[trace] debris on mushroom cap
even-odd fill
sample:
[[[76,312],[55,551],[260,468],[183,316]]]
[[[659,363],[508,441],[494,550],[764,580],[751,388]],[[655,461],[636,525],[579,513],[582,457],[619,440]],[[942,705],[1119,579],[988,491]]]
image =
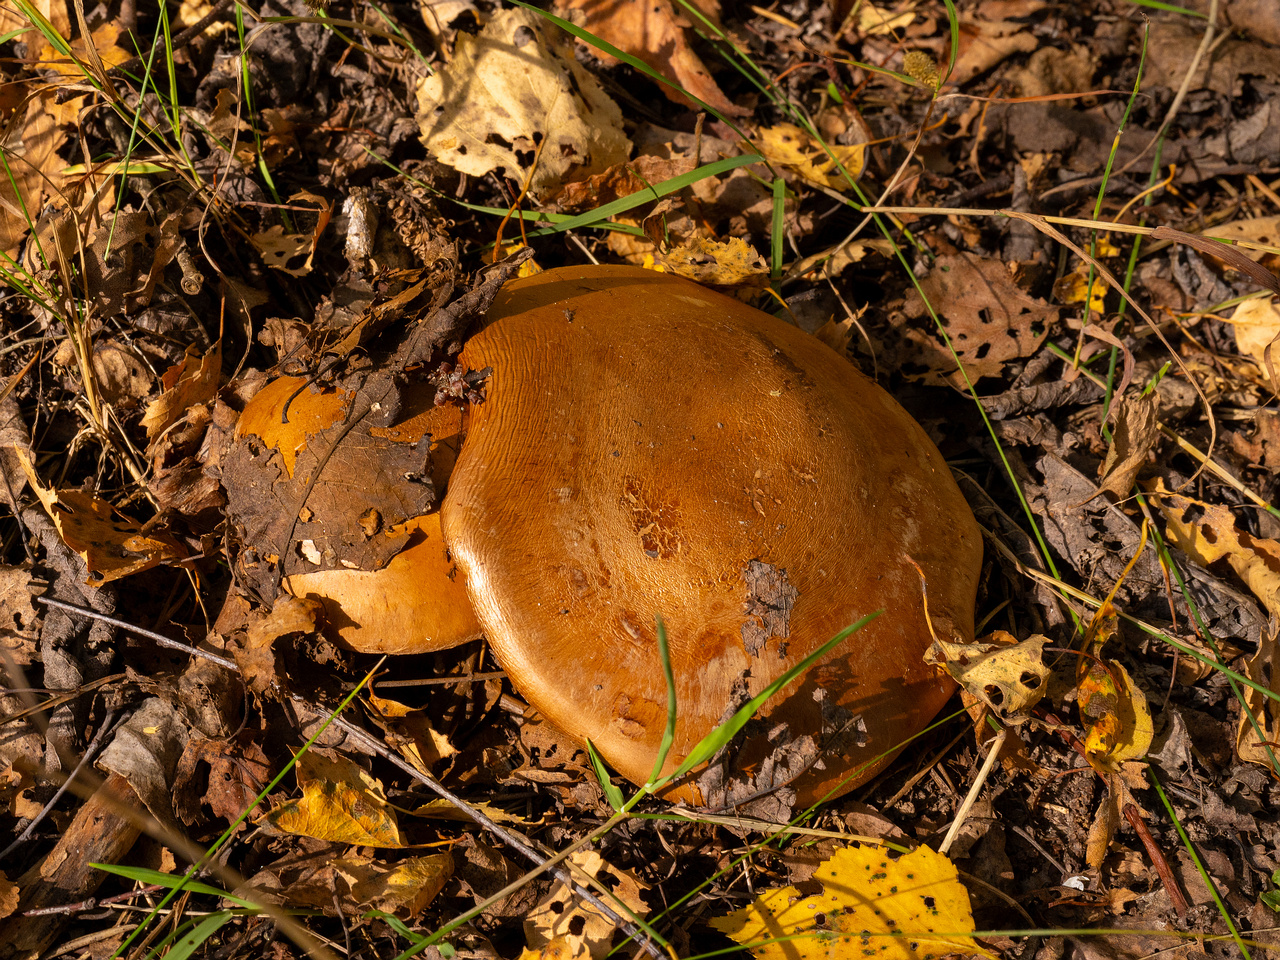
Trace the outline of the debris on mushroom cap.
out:
[[[434,406],[435,386],[417,384],[406,389],[400,417],[389,428],[347,423],[352,395],[333,389],[312,389],[304,378],[281,377],[268,384],[250,401],[237,424],[235,445],[225,464],[224,483],[228,492],[228,514],[241,536],[238,574],[263,594],[273,590],[279,560],[285,557],[283,587],[295,595],[317,599],[326,607],[330,638],[366,653],[414,653],[443,649],[480,637],[481,631],[466,593],[464,581],[444,546],[434,492],[444,489],[461,441],[463,412],[459,406]]]
[[[718,807],[785,783],[801,803],[864,781],[887,763],[893,750],[924,727],[953,691],[953,684],[920,659],[931,641],[916,562],[928,580],[928,611],[938,636],[969,641],[982,547],[979,531],[936,446],[890,396],[826,346],[778,319],[678,278],[629,267],[561,268],[507,284],[459,359],[473,370],[491,368],[484,402],[472,407],[470,427],[441,509],[445,539],[465,575],[480,623],[516,689],[566,734],[591,741],[619,772],[640,783],[650,775],[666,720],[666,689],[656,641],[655,616],[665,620],[677,690],[678,720],[669,770],[705,735],[750,697],[845,626],[879,609],[885,612],[775,698],[725,757],[671,795]]]

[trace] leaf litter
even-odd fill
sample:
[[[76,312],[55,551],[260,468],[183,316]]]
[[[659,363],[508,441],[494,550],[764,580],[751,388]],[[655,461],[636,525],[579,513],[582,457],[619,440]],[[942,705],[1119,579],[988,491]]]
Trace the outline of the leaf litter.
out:
[[[86,934],[115,949],[129,936],[56,895],[69,837],[103,823],[95,851],[182,868],[239,821],[206,881],[265,903],[321,911],[308,925],[369,955],[401,949],[520,877],[536,858],[567,848],[612,814],[580,746],[526,711],[480,644],[399,661],[344,714],[374,740],[322,722],[375,662],[333,643],[323,607],[276,593],[276,581],[301,569],[387,563],[434,500],[432,449],[396,441],[415,403],[408,383],[459,406],[476,387],[449,363],[501,280],[481,268],[529,241],[538,265],[624,260],[682,272],[788,317],[885,384],[931,432],[964,482],[989,538],[977,644],[934,652],[970,711],[910,745],[884,776],[768,843],[745,819],[630,821],[600,838],[587,870],[628,908],[607,913],[544,873],[445,939],[473,957],[599,957],[622,942],[627,909],[686,956],[738,943],[764,954],[779,922],[792,943],[846,958],[880,945],[868,920],[822,929],[823,903],[859,908],[882,880],[836,889],[838,865],[875,850],[840,838],[865,827],[916,846],[884,870],[932,856],[969,916],[931,927],[1002,956],[1094,957],[1099,938],[985,936],[982,930],[1106,928],[1109,955],[1142,956],[1172,947],[1163,929],[1269,940],[1278,856],[1277,559],[1276,301],[1255,282],[1279,269],[1275,18],[1256,0],[1223,2],[1204,58],[1205,18],[1113,0],[962,2],[953,70],[946,5],[934,1],[727,8],[573,0],[555,12],[671,79],[735,125],[697,111],[688,97],[526,10],[463,0],[411,9],[333,2],[323,22],[292,0],[256,8],[247,59],[226,9],[183,10],[180,28],[214,18],[173,48],[172,90],[141,89],[132,52],[152,49],[156,11],[117,3],[34,4],[47,36],[14,4],[0,6],[6,49],[0,235],[6,296],[0,303],[0,465],[8,507],[0,581],[5,737],[0,746],[0,811],[17,845],[5,853],[0,957],[35,955]],[[977,208],[1153,228],[1133,260],[1131,293],[1178,352],[1175,360],[1090,264],[1068,255],[1025,221],[966,213]],[[343,396],[341,412],[317,417],[299,446],[255,440],[236,422],[250,397],[275,375],[292,377],[291,421],[321,396]],[[57,789],[84,754],[165,828],[164,855],[148,853],[128,820]],[[229,957],[304,953],[261,914],[228,919]],[[1133,234],[1061,228],[1114,275],[1125,276]],[[145,894],[100,872],[65,888],[134,908]],[[379,470],[408,479],[396,502],[369,502],[362,479]],[[847,201],[878,198],[891,183],[883,237]],[[515,842],[423,788],[435,777]],[[1148,25],[1140,93],[1126,118],[1124,91],[1134,85]],[[1222,239],[1263,272],[1213,256]],[[933,854],[958,819],[952,867]],[[299,775],[260,793],[297,754]],[[625,200],[628,208],[585,225],[599,206]],[[257,495],[228,504],[249,473]]]

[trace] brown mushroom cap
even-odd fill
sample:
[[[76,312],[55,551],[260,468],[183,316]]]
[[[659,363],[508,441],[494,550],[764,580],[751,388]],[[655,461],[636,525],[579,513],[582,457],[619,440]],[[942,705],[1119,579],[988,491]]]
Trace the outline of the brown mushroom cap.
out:
[[[292,558],[291,574],[283,578],[283,586],[293,595],[318,600],[326,609],[329,637],[363,653],[409,654],[445,649],[481,636],[462,577],[444,545],[438,511],[407,518],[375,517],[376,511],[362,511],[361,503],[396,500],[395,491],[366,489],[349,477],[321,472],[317,487],[331,482],[340,488],[325,499],[343,501],[358,518],[351,526],[366,525],[365,537],[391,537],[404,542],[383,566],[366,570],[339,556],[336,566],[312,569],[299,558]],[[280,377],[267,384],[250,401],[237,423],[236,438],[241,444],[252,440],[278,456],[283,475],[292,479],[302,453],[348,414],[352,396],[333,389],[312,390],[304,378]],[[369,442],[397,444],[431,443],[431,478],[437,489],[445,488],[462,436],[462,409],[433,405],[435,388],[420,383],[407,390],[401,417],[392,426],[368,428]],[[404,480],[393,472],[372,470],[357,479],[370,487],[391,487]],[[261,483],[270,482],[273,459],[262,459]],[[240,500],[255,500],[253,491],[238,490]],[[235,513],[242,516],[251,508],[241,503]]]
[[[885,611],[774,700],[735,753],[736,787],[714,769],[674,795],[714,805],[792,777],[801,802],[815,799],[856,771],[844,790],[868,778],[933,717],[954,686],[920,659],[930,640],[915,561],[928,579],[928,611],[938,636],[970,641],[982,543],[975,521],[933,442],[890,396],[825,345],[782,321],[682,279],[627,266],[556,269],[505,285],[489,314],[489,325],[467,343],[460,361],[475,370],[491,368],[484,402],[476,406],[441,509],[445,539],[465,576],[481,625],[518,692],[568,735],[592,742],[617,770],[637,783],[648,779],[664,729],[667,695],[656,642],[655,616],[665,620],[677,690],[678,721],[670,768],[741,703],[844,627],[877,610]]]

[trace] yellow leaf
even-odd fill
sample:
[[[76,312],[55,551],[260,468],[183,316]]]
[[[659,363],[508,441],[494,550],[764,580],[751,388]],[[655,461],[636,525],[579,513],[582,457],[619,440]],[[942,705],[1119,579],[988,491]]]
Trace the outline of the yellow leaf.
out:
[[[1088,267],[1082,266],[1062,277],[1055,285],[1054,293],[1056,298],[1066,303],[1087,303],[1089,310],[1095,314],[1105,313],[1105,298],[1107,291],[1107,283],[1099,276],[1095,276],[1090,284],[1087,274]]]
[[[1237,751],[1240,759],[1270,768],[1272,764],[1272,756],[1280,753],[1276,745],[1280,742],[1280,702],[1253,688],[1244,688],[1245,704],[1264,736],[1260,738],[1250,717],[1242,713],[1237,734]],[[1280,639],[1273,623],[1272,628],[1260,638],[1257,653],[1245,663],[1245,676],[1269,688],[1273,693],[1280,694]]]
[[[852,846],[837,850],[812,876],[824,886],[823,893],[805,898],[794,887],[776,888],[759,895],[752,905],[711,921],[712,926],[747,947],[761,960],[863,960],[872,956],[886,960],[928,960],[956,953],[994,956],[965,934],[975,929],[967,891],[959,882],[956,868],[946,857],[923,846],[894,860],[882,847]]]
[[[322,780],[312,780],[304,783],[302,799],[281,804],[266,815],[267,822],[282,832],[307,836],[332,842],[397,849],[404,846],[393,811],[366,792],[348,784]]]
[[[774,163],[792,168],[803,179],[819,186],[837,190],[847,190],[860,174],[863,166],[864,144],[849,145],[823,144],[806,131],[795,125],[785,123],[759,130],[761,149],[766,157]],[[848,172],[848,178],[840,171],[840,165]]]
[[[1236,526],[1234,517],[1226,507],[1214,505],[1169,492],[1158,480],[1151,492],[1157,498],[1167,523],[1166,532],[1169,540],[1205,568],[1223,558],[1275,618],[1280,616],[1280,541],[1256,538]]]
[[[352,897],[363,907],[376,909],[411,919],[421,912],[442,889],[454,870],[453,859],[448,853],[413,857],[391,863],[368,858],[340,858],[333,861],[334,868],[349,884]]]
[[[584,946],[580,944],[575,946],[565,935],[554,939],[538,948],[524,948],[518,960],[586,960],[589,956]]]
[[[556,955],[576,958],[588,956],[593,960],[603,960],[610,953],[616,928],[614,922],[580,899],[561,882],[557,882],[549,894],[528,917],[524,924],[527,943],[533,949],[546,949],[557,940],[564,939],[569,953]],[[594,851],[588,850],[571,856],[574,873],[584,872],[605,882],[614,897],[636,915],[643,915],[647,909],[640,895],[647,887],[629,872],[612,867]]]
[[[1049,638],[1037,634],[1021,642],[1005,631],[995,631],[972,644],[959,644],[936,638],[924,657],[925,662],[941,666],[972,696],[988,705],[1000,718],[1008,720],[1023,715],[1043,697],[1051,671],[1043,662],[1043,649]]]
[[[735,286],[750,283],[761,283],[767,278],[768,268],[760,254],[750,245],[738,238],[731,238],[723,242],[694,237],[660,255],[659,262],[664,271],[714,286]]]

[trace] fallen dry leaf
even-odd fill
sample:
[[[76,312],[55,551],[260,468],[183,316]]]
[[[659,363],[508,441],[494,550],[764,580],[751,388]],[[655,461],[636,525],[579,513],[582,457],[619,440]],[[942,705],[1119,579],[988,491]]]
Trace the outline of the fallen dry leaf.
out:
[[[967,255],[939,257],[930,273],[920,282],[921,289],[941,317],[954,348],[970,380],[1001,376],[1007,361],[1033,355],[1048,336],[1059,309],[1027,294],[1014,282],[1004,261]],[[903,331],[904,338],[918,349],[912,361],[925,365],[925,372],[914,375],[928,382],[947,382],[962,388],[964,381],[950,352],[933,333],[931,319],[927,331],[920,324]],[[903,310],[913,319],[927,319],[927,312],[919,291],[909,291]]]
[[[757,251],[742,239],[732,237],[725,241],[716,241],[694,237],[655,257],[666,271],[707,285],[728,287],[747,285],[759,285],[767,281],[768,265]]]
[[[972,698],[986,704],[998,717],[1007,722],[1025,719],[1026,714],[1046,693],[1051,670],[1043,661],[1043,648],[1050,641],[1045,636],[1035,635],[1021,641],[1004,631],[995,631],[972,644],[959,644],[936,638],[924,657],[926,662],[943,667]]]
[[[840,848],[814,872],[812,880],[822,884],[824,892],[806,897],[794,887],[774,888],[757,895],[750,906],[710,921],[713,927],[751,950],[759,960],[860,960],[871,955],[886,960],[930,960],[954,953],[994,957],[962,932],[975,930],[968,893],[959,881],[956,868],[947,857],[923,846],[896,858],[880,847],[860,845]]]
[[[1242,711],[1236,737],[1237,753],[1241,760],[1257,764],[1274,771],[1274,759],[1280,750],[1280,699],[1269,697],[1255,688],[1244,687],[1244,696],[1249,715]],[[1268,689],[1274,694],[1280,695],[1280,635],[1273,620],[1269,630],[1260,637],[1257,652],[1245,663],[1244,672],[1247,677]]]
[[[1109,492],[1121,499],[1128,496],[1141,469],[1147,465],[1149,455],[1159,440],[1159,424],[1157,416],[1157,403],[1155,395],[1133,397],[1122,397],[1114,404],[1112,412],[1113,430],[1111,442],[1100,470],[1101,479],[1098,492]]]
[[[86,582],[98,585],[149,569],[165,562],[175,562],[187,557],[187,551],[179,541],[164,533],[144,532],[143,526],[120,512],[104,500],[80,490],[54,490],[43,486],[26,452],[14,446],[13,451],[21,464],[31,486],[55,525],[62,540],[84,560],[90,577]]]
[[[1280,308],[1275,297],[1263,296],[1246,300],[1237,307],[1230,320],[1240,354],[1252,358],[1264,374],[1274,383],[1276,370],[1280,367]]]
[[[416,917],[439,893],[454,872],[454,861],[448,853],[442,853],[390,862],[366,857],[346,857],[333,860],[334,871],[349,885],[351,897],[361,908],[379,910],[408,919]]]
[[[1169,541],[1202,566],[1207,567],[1223,559],[1262,603],[1273,618],[1280,617],[1280,541],[1256,538],[1238,527],[1230,510],[1224,506],[1211,504],[1168,491],[1158,478],[1149,491],[1157,500],[1166,519],[1166,535]]]
[[[370,792],[357,783],[311,780],[302,785],[302,797],[279,805],[271,810],[263,821],[283,833],[295,834],[332,842],[383,848],[402,848],[405,844],[393,812],[385,803],[378,803]]]
[[[456,749],[446,736],[435,729],[425,709],[416,709],[393,700],[370,694],[366,699],[373,711],[375,721],[383,730],[387,743],[420,771],[430,774],[433,767],[443,760],[457,753]]]
[[[795,124],[784,123],[759,130],[762,152],[770,161],[793,170],[803,179],[818,186],[836,190],[850,190],[863,169],[864,146],[860,144],[849,145],[825,144]]]
[[[541,949],[556,939],[565,938],[574,957],[585,951],[593,960],[603,960],[610,953],[617,926],[593,906],[583,902],[559,880],[549,894],[529,916],[524,925],[527,943],[534,949]],[[643,916],[648,909],[640,895],[648,888],[630,872],[612,867],[592,849],[571,856],[571,860],[575,867],[605,882],[616,898],[635,914]]]
[[[1015,21],[991,21],[966,18],[961,18],[959,32],[960,37],[959,50],[954,67],[948,79],[948,85],[961,85],[992,68],[1014,54],[1031,52],[1037,48],[1038,41],[1026,23]]]
[[[182,415],[189,407],[211,400],[216,392],[221,372],[221,339],[202,355],[194,345],[188,345],[183,361],[170,367],[162,376],[163,393],[149,404],[141,422],[150,441],[180,419]]]
[[[558,191],[564,183],[600,172],[626,159],[631,145],[623,133],[621,112],[544,19],[525,9],[511,9],[498,12],[479,35],[459,34],[452,62],[418,84],[418,122],[427,148],[438,160],[465,173],[481,176],[500,168],[527,187],[534,198],[543,199]]]
[[[695,97],[722,114],[742,116],[751,112],[737,106],[723,93],[689,43],[689,22],[677,14],[670,0],[648,0],[642,4],[621,0],[561,0],[562,7],[576,24],[625,53],[635,57]],[[677,103],[688,104],[688,99],[664,83],[660,88],[665,96]],[[592,52],[606,63],[617,63],[616,59],[593,47]]]

